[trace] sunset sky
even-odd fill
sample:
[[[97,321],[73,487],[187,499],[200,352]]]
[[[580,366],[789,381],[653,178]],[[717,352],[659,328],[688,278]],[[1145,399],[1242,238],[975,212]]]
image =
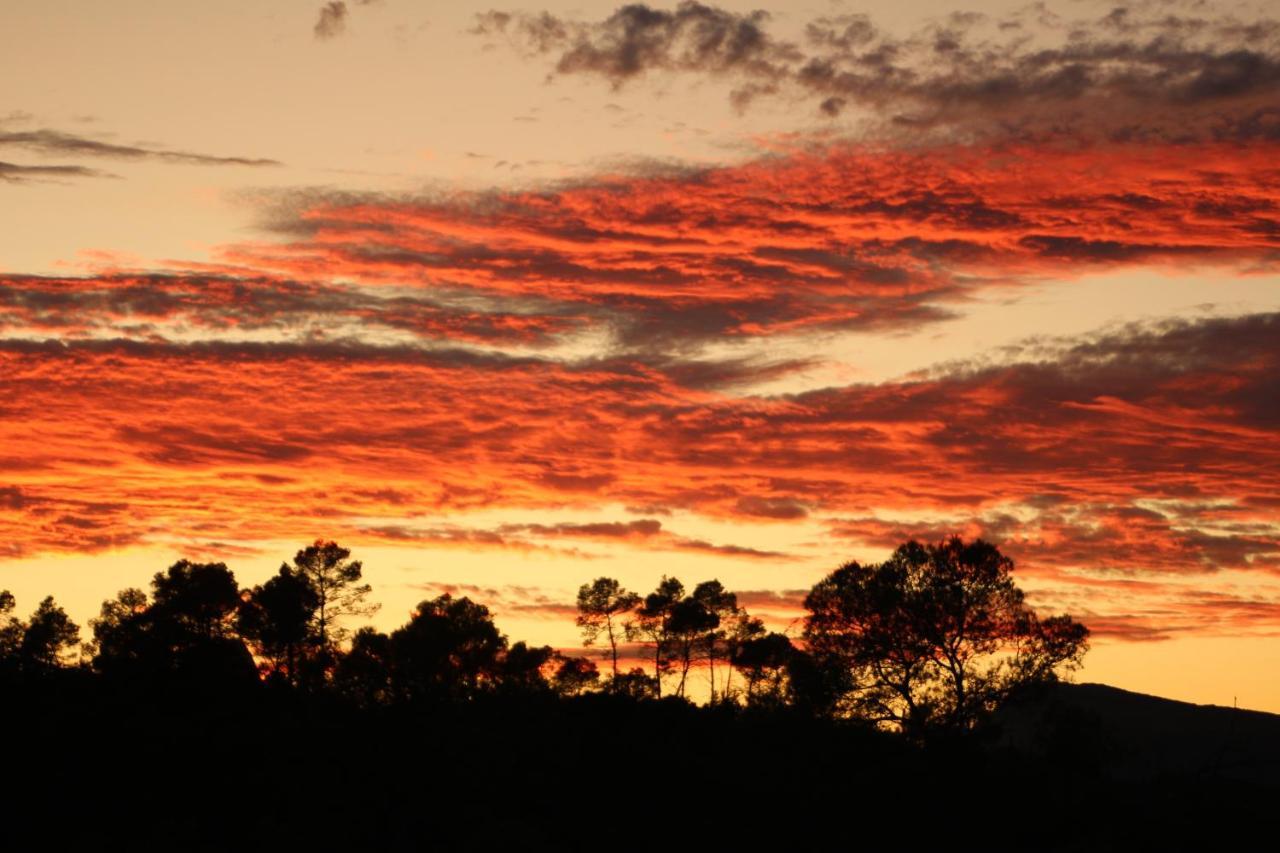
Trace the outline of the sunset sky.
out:
[[[84,627],[104,599],[182,558],[226,561],[243,584],[260,582],[309,540],[335,538],[364,560],[385,628],[403,623],[416,602],[448,590],[488,604],[511,637],[571,647],[576,586],[603,574],[645,593],[666,573],[692,584],[715,576],[775,627],[797,633],[804,591],[845,560],[879,561],[904,539],[982,535],[1011,555],[1034,605],[1085,621],[1095,638],[1080,679],[1195,701],[1280,711],[1280,8],[1273,2],[985,2],[956,6],[920,1],[628,5],[592,0],[493,7],[408,0],[114,0],[4,0],[0,5],[0,582],[27,612],[51,592]]]

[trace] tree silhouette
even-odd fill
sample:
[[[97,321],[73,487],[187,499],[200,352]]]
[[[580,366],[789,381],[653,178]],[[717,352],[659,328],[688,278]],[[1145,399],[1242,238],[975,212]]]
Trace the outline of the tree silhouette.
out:
[[[676,695],[681,697],[685,695],[688,674],[695,659],[713,638],[720,623],[720,618],[696,598],[690,596],[676,601],[670,608],[666,628],[672,656],[680,664],[680,677],[677,687]]]
[[[119,592],[115,599],[104,600],[98,617],[89,621],[93,639],[87,645],[94,668],[100,672],[115,674],[125,670],[136,674],[144,666],[156,666],[155,655],[150,648],[150,637],[143,637],[149,627],[142,618],[149,605],[148,595],[138,588],[128,588]],[[162,650],[159,654],[167,656],[169,650]]]
[[[786,678],[789,701],[793,709],[808,716],[826,718],[836,716],[844,700],[855,688],[854,674],[843,659],[833,655],[817,653],[810,649],[794,648],[786,666]]]
[[[1087,648],[1087,629],[1065,616],[1040,620],[1010,577],[1014,565],[996,547],[979,539],[968,543],[955,536],[935,545],[906,542],[884,563],[866,566],[850,561],[814,586],[806,599],[805,639],[810,653],[847,671],[854,685],[844,698],[848,709],[861,717],[917,735],[936,730],[968,731],[1018,689],[1056,679],[1058,670],[1076,668]]]
[[[91,621],[93,665],[101,673],[159,687],[178,674],[185,686],[199,689],[249,683],[257,677],[253,660],[234,626],[242,595],[232,572],[222,563],[202,564],[181,560],[153,577],[151,599],[139,589],[128,588],[103,604],[99,616]]]
[[[33,614],[23,625],[17,649],[18,663],[25,669],[35,671],[54,669],[64,664],[67,657],[79,642],[79,628],[56,603],[51,595],[42,600]]]
[[[746,618],[746,612],[739,609],[736,595],[726,590],[720,581],[714,579],[697,584],[691,596],[712,618],[707,620],[707,627],[701,642],[709,667],[710,703],[716,703],[716,684],[715,665],[717,659],[730,660],[730,653],[725,643],[739,620]]]
[[[790,639],[782,634],[775,632],[745,640],[735,650],[733,664],[744,673],[747,682],[746,693],[746,705],[754,707],[781,707],[789,701],[787,682],[787,670],[796,651]]]
[[[622,673],[612,680],[609,686],[609,693],[637,701],[648,699],[658,694],[659,688],[658,679],[648,674],[643,668],[636,667],[626,672]]]
[[[628,637],[642,641],[652,648],[654,657],[653,689],[655,697],[660,697],[662,677],[669,668],[672,662],[670,623],[673,609],[684,598],[684,586],[678,579],[664,575],[655,591],[646,596],[636,612],[636,618],[628,626]]]
[[[314,681],[307,677],[309,660],[312,656],[311,627],[320,602],[318,594],[305,576],[283,564],[276,575],[248,592],[237,616],[238,630],[253,647],[255,652],[263,661],[266,674],[294,685]]]
[[[557,693],[563,696],[575,696],[591,690],[598,684],[599,674],[595,663],[589,659],[581,657],[561,656],[552,679],[552,684]],[[610,683],[616,686],[619,682],[616,674]]]
[[[15,598],[9,590],[0,590],[0,664],[15,664],[23,630],[23,624],[12,615],[16,605]]]
[[[335,624],[338,619],[349,616],[368,616],[377,610],[377,605],[365,602],[372,588],[367,584],[362,584],[362,562],[350,560],[351,551],[332,541],[317,539],[313,544],[296,552],[293,563],[293,571],[308,582],[315,594],[318,603],[313,615],[311,628],[312,640],[320,656],[327,657],[332,655],[337,644],[346,637],[346,631]]]
[[[722,631],[723,643],[723,656],[729,666],[723,696],[727,699],[732,699],[734,695],[732,684],[732,680],[741,648],[746,643],[764,636],[767,630],[762,620],[751,616],[742,608],[738,608],[730,618],[728,627]]]
[[[356,632],[352,639],[351,646],[339,660],[335,672],[335,684],[340,692],[353,699],[361,706],[371,707],[390,702],[394,696],[391,678],[392,649],[390,637],[370,627],[363,627]]]
[[[199,564],[183,559],[171,565],[165,573],[157,573],[152,580],[153,607],[163,611],[173,620],[192,633],[208,639],[223,638],[231,631],[237,610],[241,603],[240,590],[233,574],[224,563]]]
[[[435,599],[421,602],[408,623],[391,634],[392,677],[398,694],[412,700],[468,699],[499,677],[508,641],[494,625],[488,609],[464,597],[455,599],[447,593]]]
[[[589,584],[582,585],[578,590],[577,601],[578,614],[575,621],[582,632],[585,645],[590,647],[603,632],[609,644],[612,664],[612,677],[616,680],[618,673],[618,642],[625,634],[625,627],[617,623],[620,617],[636,608],[641,602],[639,595],[624,589],[616,579],[600,577]]]
[[[555,665],[557,655],[550,646],[529,646],[525,641],[517,641],[502,654],[498,674],[498,684],[507,693],[536,693],[548,691],[552,686],[547,677],[547,670]]]

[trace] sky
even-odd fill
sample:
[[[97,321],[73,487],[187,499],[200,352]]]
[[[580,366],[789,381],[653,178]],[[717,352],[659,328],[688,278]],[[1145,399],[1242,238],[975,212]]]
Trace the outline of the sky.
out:
[[[1280,11],[1267,2],[815,3],[541,3],[490,7],[405,0],[162,2],[158,0],[0,0],[0,581],[26,610],[51,592],[83,627],[104,600],[181,558],[226,561],[243,584],[262,581],[306,542],[335,538],[363,559],[386,628],[403,623],[417,602],[449,590],[489,605],[512,638],[573,647],[576,587],[603,574],[645,593],[666,573],[692,584],[716,577],[775,628],[798,634],[805,590],[846,560],[878,561],[907,539],[983,536],[1015,559],[1017,580],[1043,612],[1069,612],[1093,630],[1082,679],[1198,702],[1280,711]]]

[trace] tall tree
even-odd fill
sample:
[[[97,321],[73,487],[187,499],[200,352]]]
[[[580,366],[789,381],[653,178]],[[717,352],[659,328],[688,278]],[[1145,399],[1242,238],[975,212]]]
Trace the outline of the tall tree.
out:
[[[732,681],[737,662],[739,651],[745,644],[762,637],[767,633],[766,627],[761,619],[749,615],[745,608],[738,608],[731,618],[727,627],[723,630],[724,640],[724,656],[728,671],[723,694],[726,699],[731,699],[733,695]]]
[[[834,661],[847,670],[855,687],[845,698],[851,710],[867,718],[917,735],[936,730],[969,731],[1016,690],[1057,679],[1058,673],[1078,667],[1087,648],[1088,629],[1066,616],[1042,619],[1025,603],[1023,592],[1012,581],[1013,562],[990,543],[952,538],[931,546],[908,541],[883,563],[866,566],[851,561],[814,586],[806,599],[805,640],[816,660]]]
[[[702,639],[702,647],[709,665],[710,703],[714,704],[716,700],[716,673],[715,666],[717,659],[728,659],[729,655],[724,643],[737,620],[746,616],[745,611],[739,611],[736,594],[725,589],[720,581],[714,579],[697,584],[691,596],[711,618],[707,620],[707,629]]]
[[[641,602],[640,596],[623,588],[617,579],[601,577],[588,584],[583,585],[578,589],[577,602],[578,614],[575,621],[582,632],[585,646],[591,647],[603,632],[610,647],[612,667],[612,677],[616,680],[618,673],[618,643],[625,635],[625,627],[619,621],[623,615],[633,611]]]
[[[362,561],[350,560],[351,552],[335,542],[318,539],[311,545],[298,551],[293,559],[293,572],[308,582],[315,594],[318,603],[312,619],[312,638],[321,656],[331,656],[335,645],[346,637],[346,631],[336,624],[337,620],[350,616],[368,616],[377,610],[377,605],[365,601],[372,589],[367,583],[362,583]]]
[[[719,617],[708,609],[696,598],[689,596],[677,601],[670,609],[666,628],[672,656],[680,664],[680,677],[675,695],[685,697],[688,675],[694,661],[701,653],[709,638],[713,637],[719,626]]]
[[[628,626],[628,637],[638,639],[652,647],[654,658],[654,695],[660,698],[662,678],[672,662],[670,624],[673,609],[684,598],[684,586],[677,578],[663,576],[655,591],[647,595],[636,611],[636,618]]]

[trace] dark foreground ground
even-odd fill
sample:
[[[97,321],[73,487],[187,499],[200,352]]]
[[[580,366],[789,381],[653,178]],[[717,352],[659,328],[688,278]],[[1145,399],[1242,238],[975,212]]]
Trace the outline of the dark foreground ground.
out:
[[[692,707],[677,700],[639,703],[605,696],[495,698],[455,708],[358,710],[333,702],[262,690],[236,695],[145,695],[70,677],[1,696],[4,748],[0,840],[7,850],[495,850],[1175,850],[1266,849],[1280,838],[1280,716],[1190,706],[1093,685],[1064,688],[1006,716],[997,732],[981,740],[919,746],[853,725],[800,717]]]

